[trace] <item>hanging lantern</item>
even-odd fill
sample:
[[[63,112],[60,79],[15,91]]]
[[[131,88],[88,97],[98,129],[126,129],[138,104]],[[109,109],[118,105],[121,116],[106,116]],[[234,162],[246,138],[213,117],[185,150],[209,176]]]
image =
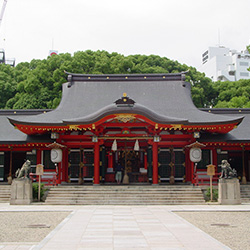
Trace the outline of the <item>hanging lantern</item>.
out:
[[[134,151],[139,151],[139,144],[138,139],[137,139],[134,146]]]
[[[190,149],[190,159],[191,161],[196,163],[201,161],[202,157],[202,152],[200,148],[199,148],[194,147]]]
[[[112,151],[117,151],[117,144],[116,139],[115,139],[112,145]]]
[[[190,148],[190,161],[195,162],[193,163],[197,163],[201,161],[202,159],[202,152],[201,148],[205,147],[207,146],[203,144],[197,141],[193,143],[189,145],[188,145],[184,147]]]
[[[55,148],[53,149],[51,149],[51,161],[54,163],[58,163],[62,161],[62,150],[58,148],[57,149]]]

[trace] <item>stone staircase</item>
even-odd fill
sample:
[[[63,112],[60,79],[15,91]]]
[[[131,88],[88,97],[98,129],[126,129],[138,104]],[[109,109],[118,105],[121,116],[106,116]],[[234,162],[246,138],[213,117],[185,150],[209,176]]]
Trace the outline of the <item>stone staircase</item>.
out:
[[[189,204],[206,204],[200,187],[195,187],[187,185],[183,186],[162,186],[139,185],[117,186],[119,185],[107,186],[103,185],[97,186],[64,186],[51,187],[46,199],[45,204],[62,205],[166,205]]]
[[[11,185],[2,185],[1,183],[0,188],[0,203],[6,203],[10,202],[11,190]]]
[[[250,185],[242,185],[240,186],[241,198],[241,202],[244,203],[250,203]]]

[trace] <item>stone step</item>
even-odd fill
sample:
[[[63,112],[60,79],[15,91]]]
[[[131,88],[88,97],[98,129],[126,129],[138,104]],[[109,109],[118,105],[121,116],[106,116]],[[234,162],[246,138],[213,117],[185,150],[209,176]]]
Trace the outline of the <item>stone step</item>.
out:
[[[102,197],[111,197],[109,196],[118,197],[127,197],[131,196],[136,197],[190,197],[188,196],[195,197],[200,197],[204,195],[201,193],[189,194],[191,193],[174,194],[176,193],[157,194],[139,193],[130,193],[132,194],[126,193],[107,193],[103,194],[99,193],[69,193],[65,192],[59,193],[60,192],[54,193],[53,192],[48,194],[51,196],[56,197],[62,196],[75,197],[87,197],[91,196]]]
[[[0,193],[0,198],[6,198],[10,197],[10,193]]]
[[[147,204],[156,205],[185,204],[203,204],[205,203],[203,195],[201,190],[199,187],[187,186],[160,186],[155,187],[146,185],[147,186],[117,186],[114,185],[110,186],[65,186],[51,187],[46,200],[44,204],[66,204],[71,205],[75,204],[88,205],[104,205],[109,204],[138,205]]]
[[[163,195],[170,194],[196,194],[201,192],[199,191],[166,191],[162,192],[152,191],[121,191],[116,190],[112,191],[112,190],[107,191],[93,190],[94,191],[82,190],[73,191],[69,190],[70,191],[64,190],[55,190],[51,189],[50,192],[52,194],[68,193],[73,194],[93,194],[91,193],[100,194],[115,194],[113,193],[120,194],[139,194],[141,193],[150,195],[165,194]]]
[[[178,199],[176,198],[184,199],[195,198],[195,199],[203,197],[202,195],[198,195],[194,196],[190,195],[181,195],[177,196],[171,195],[173,196],[164,195],[156,196],[142,195],[144,194],[138,195],[128,195],[124,196],[120,195],[103,195],[101,196],[94,194],[86,196],[84,195],[70,195],[66,194],[58,195],[50,195],[49,193],[48,198],[60,198],[79,199],[85,199],[92,198],[96,199],[98,198],[103,199],[107,198],[122,199],[127,198],[148,199],[152,198],[157,199],[167,198],[168,199]]]
[[[78,193],[82,192],[89,193],[93,192],[104,193],[111,193],[115,192],[122,193],[139,193],[141,192],[154,194],[155,193],[187,193],[185,192],[193,193],[200,192],[200,189],[196,190],[187,189],[187,190],[166,190],[156,190],[158,189],[151,190],[147,189],[143,190],[138,190],[118,189],[111,189],[107,190],[99,189],[91,189],[93,190],[87,189],[59,189],[51,188],[50,191],[55,193],[58,192],[73,192]]]
[[[79,191],[83,190],[88,191],[97,191],[95,190],[104,191],[200,191],[200,188],[196,188],[178,189],[169,188],[157,189],[155,188],[151,189],[147,188],[143,189],[144,188],[136,189],[138,188],[133,189],[129,189],[115,188],[106,189],[100,188],[96,188],[98,187],[92,188],[93,189],[83,187],[81,188],[66,188],[54,187],[49,188],[52,190],[58,190],[63,191],[61,190],[74,191]]]
[[[149,189],[171,189],[185,189],[183,190],[192,189],[199,189],[199,187],[197,186],[183,185],[185,186],[175,185],[161,185],[153,186],[147,185],[143,186],[143,185],[138,186],[134,185],[128,186],[130,185],[109,185],[111,186],[99,185],[94,186],[92,185],[83,185],[73,186],[61,185],[59,186],[55,186],[52,188],[57,189],[64,189],[62,188],[69,189],[83,189],[81,188],[88,189],[110,189],[144,189],[142,190]]]
[[[250,198],[241,198],[241,202],[244,203],[250,203]]]
[[[190,204],[195,205],[200,205],[205,204],[205,201],[198,201],[194,200],[190,201],[181,201],[177,200],[161,201],[142,201],[135,200],[129,201],[125,201],[109,200],[99,201],[101,200],[95,201],[97,200],[93,201],[86,200],[88,201],[70,200],[56,200],[54,201],[46,201],[45,205],[177,205],[181,204],[190,205]]]
[[[241,202],[244,203],[250,203],[250,185],[241,185],[240,188],[240,192]]]
[[[0,185],[0,203],[5,203],[10,201],[11,191],[11,186],[9,185]]]
[[[241,188],[239,189],[243,192],[250,192],[250,188]]]
[[[94,197],[98,198],[99,197],[103,197],[107,198],[112,197],[117,198],[115,197],[120,197],[124,198],[129,197],[136,197],[138,198],[143,197],[148,198],[152,197],[157,198],[165,197],[170,198],[175,198],[184,197],[182,198],[194,197],[203,198],[203,194],[199,194],[191,195],[187,194],[179,195],[173,195],[175,194],[169,195],[159,195],[137,194],[133,195],[125,194],[127,195],[117,194],[107,194],[103,195],[93,194],[83,195],[85,194],[78,194],[80,195],[73,194],[71,195],[67,193],[62,193],[64,194],[49,194],[48,197],[60,197],[67,198],[65,197],[73,198],[77,198],[86,197],[84,198],[90,197]],[[245,198],[248,198],[246,195]]]
[[[53,202],[57,204],[57,203],[62,201],[65,202],[85,203],[94,204],[92,203],[100,204],[104,204],[112,202],[113,203],[134,203],[139,204],[143,203],[148,204],[146,203],[155,204],[175,203],[180,203],[180,204],[184,202],[188,203],[189,202],[194,202],[205,203],[199,199],[192,199],[190,196],[190,199],[158,199],[160,200],[154,199],[57,199],[49,200],[51,199],[46,200],[46,203]]]
[[[250,203],[250,185],[241,185],[240,188],[241,195],[241,199],[243,203]]]

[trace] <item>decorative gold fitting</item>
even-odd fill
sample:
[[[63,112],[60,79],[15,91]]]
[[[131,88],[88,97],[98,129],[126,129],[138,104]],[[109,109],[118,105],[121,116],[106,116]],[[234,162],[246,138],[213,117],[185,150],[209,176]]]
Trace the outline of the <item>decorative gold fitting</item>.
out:
[[[119,121],[126,123],[130,121],[135,119],[136,117],[132,115],[126,114],[120,114],[122,115],[117,115],[115,118]]]

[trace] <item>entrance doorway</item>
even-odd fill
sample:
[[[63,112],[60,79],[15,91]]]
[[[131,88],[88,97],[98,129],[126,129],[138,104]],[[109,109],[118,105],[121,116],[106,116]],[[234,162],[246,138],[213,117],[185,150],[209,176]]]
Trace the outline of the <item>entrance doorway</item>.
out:
[[[185,177],[185,153],[182,148],[161,148],[159,154],[158,158],[159,164],[159,171],[160,181],[163,182],[169,182],[170,180],[170,176],[174,176],[175,182],[183,182],[183,181]]]
[[[127,174],[129,178],[129,183],[143,183],[148,182],[147,169],[144,168],[145,164],[144,163],[145,158],[144,157],[145,152],[144,150],[138,151],[136,151],[128,149],[121,150],[123,151],[118,152],[118,160],[124,168],[125,170],[126,175]]]
[[[4,181],[6,181],[9,174],[11,172],[12,177],[15,177],[15,173],[19,167],[20,168],[21,168],[26,159],[26,152],[20,151],[16,152],[5,152],[4,163],[5,168],[4,169]]]
[[[79,182],[80,179],[84,181],[84,182],[88,181],[92,182],[93,181],[94,169],[94,165],[93,167],[94,161],[94,153],[93,149],[71,149],[69,153],[68,161],[68,176],[69,182]]]

